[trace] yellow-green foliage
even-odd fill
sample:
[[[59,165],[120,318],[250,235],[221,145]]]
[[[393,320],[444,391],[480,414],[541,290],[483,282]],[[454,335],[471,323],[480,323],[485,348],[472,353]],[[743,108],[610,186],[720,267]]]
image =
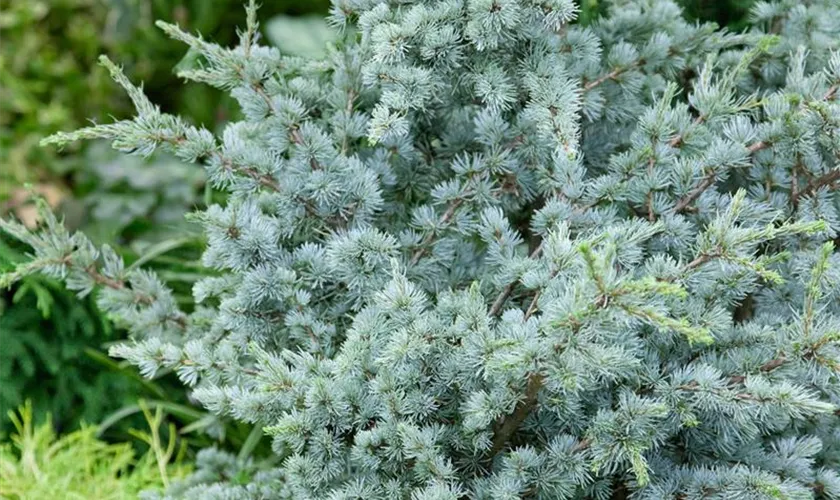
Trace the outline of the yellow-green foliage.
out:
[[[97,427],[86,426],[65,436],[56,436],[50,421],[37,425],[33,421],[32,406],[28,404],[9,414],[17,431],[10,440],[0,443],[0,498],[13,500],[76,499],[118,500],[136,498],[140,491],[163,488],[172,479],[182,477],[189,469],[181,463],[179,452],[176,457],[174,438],[163,443],[159,433],[162,420],[161,412],[145,412],[151,428],[148,433],[138,433],[150,446],[150,451],[138,458],[131,443],[110,444],[97,438]]]

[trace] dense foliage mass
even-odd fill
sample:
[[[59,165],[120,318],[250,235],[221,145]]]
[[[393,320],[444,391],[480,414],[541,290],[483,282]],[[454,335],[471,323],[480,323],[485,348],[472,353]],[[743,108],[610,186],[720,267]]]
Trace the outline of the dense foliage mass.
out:
[[[147,376],[173,368],[200,403],[215,413],[266,427],[278,461],[262,470],[211,450],[202,453],[197,474],[170,490],[169,497],[334,499],[583,498],[840,498],[840,305],[838,301],[838,157],[840,5],[834,1],[756,3],[750,29],[738,35],[687,22],[671,0],[614,0],[605,16],[585,27],[573,23],[577,9],[571,0],[335,1],[329,19],[341,36],[324,59],[296,59],[259,45],[254,2],[238,46],[228,50],[162,22],[162,29],[203,57],[181,76],[230,91],[242,107],[243,119],[227,126],[221,137],[162,112],[107,59],[102,61],[135,102],[137,117],[52,136],[49,144],[104,137],[122,151],[143,156],[159,149],[204,165],[211,185],[229,192],[227,202],[193,214],[207,234],[203,264],[219,273],[195,285],[196,311],[184,313],[161,278],[123,262],[108,246],[97,248],[82,234],[70,234],[49,213],[39,233],[9,221],[1,227],[34,248],[34,258],[3,278],[6,283],[36,271],[59,277],[83,296],[98,288],[97,303],[136,338],[111,352],[132,362]]]

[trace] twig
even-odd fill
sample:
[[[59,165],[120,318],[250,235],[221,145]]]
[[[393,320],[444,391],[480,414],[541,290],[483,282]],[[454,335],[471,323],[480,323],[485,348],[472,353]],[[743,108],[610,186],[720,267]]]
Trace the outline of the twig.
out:
[[[673,210],[678,213],[683,211],[710,187],[714,184],[716,174],[715,172],[711,172],[705,176],[696,187],[678,201]],[[747,151],[751,154],[769,147],[769,144],[762,141],[758,141],[746,147]]]
[[[822,176],[812,180],[798,193],[798,198],[800,199],[811,194],[820,188],[834,183],[840,179],[840,168],[837,168]]]
[[[281,190],[281,186],[274,178],[267,174],[264,174],[251,167],[244,167],[236,165],[231,158],[227,157],[217,150],[214,150],[211,154],[227,172],[238,173],[257,181],[261,185],[278,192]],[[174,138],[158,137],[156,140],[169,143],[174,147],[180,146],[186,141],[186,137],[179,136]]]
[[[720,255],[714,254],[702,254],[689,263],[685,266],[682,271],[684,272],[695,269],[710,261]]]
[[[498,294],[489,311],[489,316],[497,316],[501,311],[507,299],[510,295],[517,281],[514,281],[505,286],[505,288]],[[543,242],[541,242],[539,246],[532,251],[529,257],[533,259],[539,257],[543,249]]]
[[[747,149],[750,154],[753,154],[758,151],[765,149],[769,147],[769,144],[763,141],[758,141],[748,146],[747,145]]]
[[[346,114],[348,121],[352,115],[356,97],[356,93],[354,89],[350,88],[347,93],[347,102],[345,110]],[[347,154],[348,148],[348,137],[345,132],[342,142],[342,154]]]
[[[492,458],[502,450],[511,437],[537,404],[539,391],[544,386],[544,375],[536,373],[529,377],[524,399],[518,403],[513,413],[509,416],[503,418],[497,426],[489,456]]]
[[[648,220],[651,222],[655,222],[656,219],[653,207],[653,191],[648,191],[646,198],[646,203],[648,214]],[[653,178],[653,171],[656,161],[656,157],[652,153],[648,161],[647,171],[649,178]]]
[[[671,139],[668,143],[669,147],[675,148],[681,145],[684,139],[684,134],[679,134]],[[692,124],[692,128],[701,125],[705,120],[705,116],[701,114],[694,120]]]
[[[715,177],[715,173],[713,172],[704,177],[699,184],[686,195],[678,201],[673,210],[678,213],[683,211],[714,183]]]
[[[261,173],[255,169],[250,167],[246,167],[236,166],[231,159],[226,157],[219,152],[214,152],[214,156],[216,156],[222,166],[228,171],[241,173],[250,178],[257,181],[261,185],[269,188],[278,192],[282,189],[280,185],[271,175]]]
[[[126,289],[125,282],[108,277],[102,274],[92,265],[84,268],[84,271],[98,284],[116,290],[121,290]],[[151,297],[144,295],[135,293],[138,302],[149,305],[154,301]]]
[[[786,363],[787,359],[783,357],[779,357],[771,360],[759,367],[759,372],[768,373],[778,368]],[[680,385],[677,389],[688,391],[698,391],[703,390],[695,380],[686,384]],[[762,399],[757,397],[752,394],[740,392],[742,393],[735,393],[734,397],[740,400],[747,401],[762,401]],[[738,385],[744,382],[748,376],[744,375],[735,375],[730,377],[727,381],[729,385]],[[719,394],[721,392],[712,388],[708,390],[713,393]]]
[[[492,316],[496,316],[501,313],[505,303],[511,294],[517,282],[514,281],[505,286],[502,291],[498,294],[491,307],[488,313]],[[582,214],[595,207],[601,201],[597,199],[585,205],[579,206],[575,211],[576,214]],[[529,258],[534,259],[538,258],[542,254],[544,242],[541,241],[539,245],[529,254]],[[536,310],[531,310],[532,315]],[[529,310],[532,308],[529,305]]]
[[[435,233],[431,232],[420,243],[421,248],[416,250],[411,259],[409,265],[412,266],[416,265],[426,251],[428,246],[435,240]],[[438,222],[438,226],[442,226],[448,223],[454,215],[455,211],[463,202],[463,198],[458,198],[452,202]]]
[[[524,318],[527,321],[536,311],[538,307],[538,301],[541,295],[541,290],[537,290],[534,295],[526,311]],[[553,279],[557,274],[553,272],[549,279]]]
[[[589,91],[597,87],[607,81],[616,79],[617,77],[626,72],[641,65],[642,61],[636,61],[625,67],[615,69],[608,73],[603,75],[598,78],[587,83],[583,87],[584,91]]]
[[[268,95],[263,85],[259,82],[252,85],[253,90],[259,95],[260,95],[265,102],[271,114],[276,114],[276,109],[272,100]],[[302,136],[300,133],[299,128],[293,127],[290,133],[291,138],[293,143],[299,146],[303,145],[304,141]],[[313,170],[319,170],[320,166],[314,158],[310,158],[310,165]]]
[[[832,100],[836,95],[839,88],[840,90],[840,84],[838,84],[834,83],[823,96],[823,100],[827,100],[825,101]]]
[[[133,296],[136,303],[148,306],[152,305],[155,301],[154,297],[141,293],[126,286],[125,281],[112,278],[104,275],[98,271],[94,265],[90,265],[81,269],[98,285],[117,290],[124,290],[129,291]],[[179,328],[186,329],[187,325],[187,321],[182,311],[177,311],[166,318],[177,324]],[[61,262],[66,266],[71,266],[70,259],[65,259]]]
[[[233,368],[231,365],[220,362],[212,362],[209,367],[224,371]],[[260,375],[260,371],[255,369],[236,366],[235,368],[248,375],[256,376]],[[183,366],[201,366],[193,360],[187,358],[183,358],[177,363]],[[163,358],[159,356],[158,360],[162,362],[167,361]]]
[[[785,364],[788,360],[783,357],[778,357],[780,358],[775,358],[765,363],[759,368],[759,372],[768,373],[780,367]],[[741,375],[736,375],[729,378],[729,383],[732,385],[743,383],[747,376]]]
[[[256,83],[252,84],[252,89],[263,99],[272,115],[276,113],[273,101],[268,95],[265,88],[261,82]]]

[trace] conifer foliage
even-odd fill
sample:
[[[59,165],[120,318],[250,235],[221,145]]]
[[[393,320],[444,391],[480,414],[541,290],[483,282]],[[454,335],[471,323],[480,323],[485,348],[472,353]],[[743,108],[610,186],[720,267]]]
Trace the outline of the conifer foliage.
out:
[[[238,46],[226,49],[165,23],[159,27],[203,56],[202,64],[181,76],[229,91],[241,105],[245,119],[228,125],[221,137],[162,112],[107,59],[102,61],[135,102],[137,117],[52,136],[47,144],[105,137],[126,154],[147,155],[158,148],[205,166],[211,186],[229,193],[226,203],[191,215],[207,232],[203,264],[218,272],[195,286],[196,311],[184,312],[155,274],[125,265],[108,247],[96,248],[81,234],[69,235],[51,215],[38,233],[6,220],[1,227],[33,248],[32,260],[4,278],[5,283],[34,271],[60,277],[81,295],[96,291],[99,305],[135,337],[111,353],[131,361],[146,377],[172,368],[209,411],[263,426],[277,455],[271,465],[246,464],[211,449],[202,453],[195,476],[166,493],[172,498],[409,499],[689,499],[840,498],[840,259],[832,242],[840,230],[840,98],[840,4],[834,0],[760,2],[753,8],[751,29],[737,34],[687,22],[671,0],[613,0],[606,16],[586,27],[576,24],[573,0],[335,0],[328,20],[340,36],[323,60],[303,60],[260,45],[253,1]]]

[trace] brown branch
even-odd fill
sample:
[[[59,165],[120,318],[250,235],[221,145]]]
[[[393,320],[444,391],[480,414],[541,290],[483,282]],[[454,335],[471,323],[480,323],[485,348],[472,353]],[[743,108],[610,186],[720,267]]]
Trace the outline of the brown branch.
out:
[[[651,222],[655,222],[656,218],[653,207],[653,191],[648,191],[646,198],[646,204],[648,216],[648,220]],[[653,173],[656,162],[656,158],[654,153],[655,146],[648,160],[647,171],[648,177],[651,178],[653,177]]]
[[[293,127],[291,130],[290,135],[293,143],[299,146],[304,145],[304,141],[302,136],[298,127]],[[314,157],[309,160],[311,170],[320,170],[320,166]]]
[[[260,83],[256,83],[251,86],[255,92],[263,98],[271,114],[276,114],[276,109],[274,106],[273,102],[265,90],[264,86]],[[299,128],[293,127],[290,133],[293,143],[299,146],[304,144],[303,138],[300,133]],[[310,165],[313,170],[319,170],[320,166],[314,158],[310,158]]]
[[[304,325],[303,328],[307,334],[310,340],[313,344],[318,353],[322,352],[321,344],[320,340],[310,325]],[[295,307],[299,313],[303,314],[303,306],[299,304]]]
[[[715,172],[706,175],[696,187],[678,201],[673,210],[678,213],[683,211],[710,187],[714,184],[715,176]]]
[[[229,172],[241,174],[256,181],[261,185],[279,192],[281,188],[280,184],[272,177],[268,174],[264,174],[251,167],[244,167],[236,165],[231,158],[227,157],[217,150],[214,150],[211,154],[220,164],[222,168]],[[169,137],[157,137],[156,141],[168,143],[174,147],[182,145],[187,139],[183,135],[173,138]]]
[[[650,222],[656,222],[656,216],[653,207],[653,192],[649,191],[646,197],[646,201],[648,220]]]
[[[788,360],[783,357],[778,357],[780,358],[775,358],[765,363],[759,368],[759,372],[768,373],[780,367],[785,364]],[[729,383],[732,385],[736,385],[744,382],[747,376],[741,375],[736,375],[729,378]]]
[[[417,264],[426,251],[428,247],[435,239],[435,234],[433,231],[426,236],[420,243],[421,248],[416,250],[411,259],[409,265],[413,266]],[[463,198],[458,198],[452,202],[439,220],[438,226],[442,226],[448,223],[454,215],[456,210],[463,202]]]
[[[84,271],[98,284],[116,290],[121,290],[126,289],[125,282],[108,277],[102,274],[92,265],[84,268]],[[153,298],[140,294],[136,294],[138,301],[145,304],[149,304],[153,302]]]
[[[511,294],[517,282],[514,281],[505,286],[502,291],[498,294],[491,307],[489,313],[492,316],[496,316],[500,314],[505,303]],[[579,207],[575,209],[575,213],[582,214],[595,207],[601,201],[597,199],[587,204]],[[534,259],[538,258],[541,254],[543,250],[543,241],[529,254],[529,258]],[[535,313],[536,304],[532,301],[531,305],[534,306],[533,311],[530,305],[531,314]],[[530,317],[526,312],[526,319]]]
[[[692,261],[685,265],[682,271],[684,272],[695,269],[710,261],[714,258],[720,256],[717,254],[701,254]]]
[[[840,84],[833,84],[824,95],[822,99],[826,101],[831,100],[835,97],[837,93],[840,88]]]
[[[836,168],[828,173],[809,182],[798,194],[798,199],[809,195],[824,186],[830,185],[840,180],[840,168]]]
[[[258,180],[260,184],[279,192],[281,187],[273,178],[265,174],[261,174],[254,169],[246,168],[238,168],[247,175]],[[262,97],[271,113],[276,115],[276,109],[271,99],[266,92],[264,86],[259,82],[252,85],[252,88]],[[289,133],[293,143],[299,146],[304,145],[304,140],[298,127],[293,127]],[[299,196],[296,196],[309,214],[317,217],[308,200],[303,199]],[[309,159],[310,167],[314,170],[320,170],[321,167],[314,157]],[[348,111],[352,111],[352,107],[355,97],[355,93],[351,90],[347,107]]]
[[[692,381],[688,383],[678,386],[677,389],[690,392],[705,392],[715,394],[720,396],[724,395],[723,391],[715,388],[702,388],[697,381]],[[747,393],[734,393],[734,398],[744,401],[759,400],[754,395]]]
[[[541,290],[537,290],[534,295],[527,309],[524,318],[526,322],[535,312],[538,308],[538,301],[541,295]],[[552,273],[552,275],[549,279],[553,279],[556,273]]]
[[[214,362],[210,364],[210,367],[223,371],[231,368],[231,365],[219,362]],[[244,367],[237,367],[239,370],[248,375],[256,376],[261,373],[257,370],[253,369]],[[177,362],[183,366],[199,366],[199,364],[192,360],[187,358],[185,358]],[[155,358],[162,362],[166,362],[164,358]]]
[[[261,185],[275,191],[280,192],[281,188],[280,184],[272,177],[268,174],[264,174],[251,167],[244,167],[235,165],[231,159],[223,155],[218,151],[213,153],[224,168],[230,172],[239,173],[256,181]]]
[[[413,255],[409,263],[410,267],[416,265],[428,249],[429,245],[435,240],[435,233],[431,232],[421,241],[420,246]],[[454,215],[456,209],[464,202],[464,198],[459,198],[450,203],[448,208],[439,221],[437,225],[441,226],[449,222]],[[524,143],[524,137],[520,135],[513,139],[507,147],[508,150],[512,150],[520,145]],[[510,287],[511,291],[513,286],[511,283]],[[503,304],[504,300],[500,303]]]
[[[710,187],[714,184],[716,172],[710,172],[700,181],[696,187],[678,201],[674,208],[674,212],[678,213],[683,211]],[[756,152],[767,148],[770,145],[762,141],[758,141],[746,147],[748,153],[752,154]]]
[[[262,83],[259,82],[252,84],[252,88],[265,102],[271,114],[275,114],[276,112],[273,101],[268,95]]]
[[[747,149],[750,154],[753,154],[758,151],[765,149],[769,147],[769,144],[763,141],[758,141],[748,146],[747,145]]]
[[[608,73],[603,75],[598,78],[587,83],[583,87],[583,91],[589,91],[610,80],[614,80],[619,76],[628,71],[641,65],[643,61],[636,61],[631,64],[622,68],[617,68]]]
[[[128,287],[124,281],[116,279],[104,275],[92,265],[81,269],[97,284],[115,290],[125,290],[131,293],[137,303],[149,306],[155,302],[155,298],[137,291]],[[185,317],[181,311],[177,311],[168,318],[174,322],[182,329],[187,328],[187,322]],[[67,267],[72,265],[69,259],[65,259],[62,261]]]
[[[799,199],[800,193],[798,187],[799,182],[798,173],[800,165],[798,162],[794,167],[792,171],[791,182],[791,203],[795,210],[798,206]]]
[[[498,294],[491,307],[489,313],[492,316],[497,316],[500,312],[511,293],[515,285],[515,282],[511,282],[503,288],[503,290]]]
[[[579,452],[588,449],[591,445],[592,443],[590,439],[586,438],[584,438],[575,445],[572,449],[573,452]]]
[[[492,446],[489,456],[492,458],[496,455],[504,448],[508,441],[516,431],[521,423],[525,420],[537,403],[539,391],[544,386],[544,375],[536,373],[529,376],[524,399],[519,402],[511,415],[503,418],[497,424]]]
[[[303,137],[302,137],[300,133],[299,128],[296,127],[291,129],[290,135],[293,143],[297,145],[303,145],[304,143]]]
[[[679,134],[673,138],[668,142],[668,145],[673,148],[679,147],[682,143],[684,139],[685,133]],[[698,126],[705,121],[705,115],[700,115],[695,118],[692,124],[692,128]]]
[[[783,357],[779,357],[771,360],[763,364],[759,369],[759,372],[768,373],[778,368],[786,363],[787,359]],[[735,398],[745,401],[762,401],[762,399],[748,393],[739,392],[734,394]],[[695,380],[689,383],[679,386],[677,389],[689,391],[696,391],[700,390],[700,386]],[[735,375],[730,377],[727,381],[729,385],[738,385],[743,383],[746,379],[747,375]],[[719,391],[710,388],[710,392],[719,394]]]
[[[516,284],[516,280],[505,286],[503,290],[498,294],[489,311],[489,316],[497,316],[501,311],[506,301],[512,292],[513,289]],[[543,242],[541,242],[539,246],[534,249],[528,257],[533,259],[539,257],[543,249]]]
[[[355,103],[355,100],[357,95],[354,89],[350,88],[347,92],[347,102],[345,112],[347,116],[348,121],[352,115]],[[342,142],[342,154],[346,154],[348,150],[348,137],[345,132]]]

